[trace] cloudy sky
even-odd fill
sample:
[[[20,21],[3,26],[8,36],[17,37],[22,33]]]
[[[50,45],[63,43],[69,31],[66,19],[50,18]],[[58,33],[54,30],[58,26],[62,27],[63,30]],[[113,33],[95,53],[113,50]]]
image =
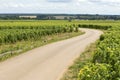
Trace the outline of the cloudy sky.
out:
[[[115,14],[120,15],[120,0],[0,0],[0,13],[57,13],[74,14]]]

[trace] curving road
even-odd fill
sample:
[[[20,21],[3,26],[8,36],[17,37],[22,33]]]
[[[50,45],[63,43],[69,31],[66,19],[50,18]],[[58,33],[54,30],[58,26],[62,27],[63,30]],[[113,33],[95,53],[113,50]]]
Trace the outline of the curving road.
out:
[[[81,30],[86,32],[85,34],[80,36],[65,40],[57,42],[47,45],[34,49],[18,56],[12,58],[0,63],[0,80],[59,80],[59,79],[62,75],[64,72],[68,67],[74,60],[76,58],[84,51],[86,47],[97,40],[102,33],[102,32],[98,30],[88,29],[81,29]]]

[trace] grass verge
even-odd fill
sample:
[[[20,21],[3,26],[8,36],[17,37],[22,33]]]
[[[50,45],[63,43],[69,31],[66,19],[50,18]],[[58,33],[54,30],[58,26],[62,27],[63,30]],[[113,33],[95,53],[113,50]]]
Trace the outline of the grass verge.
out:
[[[68,72],[65,72],[63,76],[60,80],[77,80],[78,78],[78,76],[77,76],[80,70],[86,63],[90,62],[93,55],[93,53],[96,49],[96,46],[97,42],[96,42],[94,43],[93,43],[89,46],[86,48],[85,52],[82,53],[79,58],[77,58],[74,62],[69,68],[67,71]]]
[[[3,61],[9,58],[20,54],[27,51],[41,46],[51,43],[66,39],[67,39],[80,35],[84,34],[84,32],[79,31],[79,32],[65,33],[60,33],[52,35],[41,37],[40,39],[36,40],[23,41],[12,44],[6,44],[0,45],[0,61]]]

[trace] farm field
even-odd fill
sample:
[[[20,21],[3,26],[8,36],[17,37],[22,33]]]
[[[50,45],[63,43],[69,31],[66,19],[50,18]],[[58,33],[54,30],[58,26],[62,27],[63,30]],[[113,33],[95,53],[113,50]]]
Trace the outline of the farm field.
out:
[[[101,30],[105,33],[101,35],[99,40],[97,41],[93,50],[87,51],[90,52],[86,55],[91,55],[86,59],[82,61],[79,58],[77,62],[78,63],[73,64],[73,67],[70,67],[69,72],[65,74],[65,77],[61,80],[119,80],[120,78],[120,33],[120,21],[104,20],[74,20],[71,22],[70,22],[63,20],[56,20],[28,21],[20,21],[18,20],[14,21],[8,20],[10,21],[0,21],[0,55],[1,53],[0,59],[1,61],[6,59],[10,57],[29,50],[40,46],[41,45],[49,43],[49,40],[51,40],[50,42],[61,40],[61,36],[63,37],[64,34],[64,39],[79,35],[83,34],[83,32],[79,31],[79,28],[88,28]],[[55,39],[57,38],[58,40]]]
[[[79,35],[85,33],[83,32],[78,31],[78,26],[71,24],[68,23],[66,24],[67,21],[62,22],[60,21],[19,21],[15,20],[17,21],[0,21],[0,61],[4,60],[15,55],[19,55],[18,54],[29,50],[46,44],[52,42],[60,40],[65,39]]]
[[[90,48],[86,48],[88,49],[82,54],[80,56],[69,69],[64,75],[64,77],[60,80],[119,80],[120,78],[120,21],[88,21],[84,22],[84,21],[80,23],[84,24],[101,25],[105,27],[106,26],[112,26],[105,30],[104,28],[103,31],[104,33],[96,43],[92,44],[91,44]],[[94,27],[90,27],[88,28],[92,28]]]
[[[102,31],[89,29],[80,29],[80,30],[85,32],[85,34],[81,35],[78,36],[70,39],[64,40],[39,47],[29,51],[25,52],[25,53],[14,57],[6,60],[6,61],[0,63],[0,80],[33,80],[33,79],[38,80],[54,80],[59,79],[59,78],[65,69],[67,69],[70,64],[76,57],[80,55],[80,53],[84,51],[87,46],[91,43],[97,40],[102,33]]]
[[[120,0],[0,0],[0,58],[0,80],[120,80]]]

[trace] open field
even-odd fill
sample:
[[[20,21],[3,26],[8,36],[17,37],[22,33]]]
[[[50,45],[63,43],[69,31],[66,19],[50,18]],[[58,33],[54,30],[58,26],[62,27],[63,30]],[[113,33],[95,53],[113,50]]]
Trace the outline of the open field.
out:
[[[104,34],[100,37],[99,41],[96,42],[94,48],[93,46],[92,48],[93,44],[82,54],[80,56],[75,62],[64,75],[64,77],[60,80],[119,80],[120,78],[120,34],[120,21],[83,21],[82,24],[88,24],[97,25],[108,26],[112,26],[106,30],[102,30],[104,31]],[[88,27],[91,28],[93,27]]]
[[[103,31],[104,33],[100,38],[98,42],[94,45],[96,45],[95,49],[91,50],[90,51],[88,55],[93,55],[89,57],[87,57],[88,62],[86,59],[82,66],[78,66],[82,64],[80,59],[77,60],[79,60],[77,63],[77,67],[72,67],[74,68],[78,68],[74,70],[78,70],[79,71],[75,71],[73,70],[70,75],[70,77],[68,72],[65,77],[69,75],[69,77],[63,79],[64,80],[106,80],[119,80],[120,78],[120,34],[120,21],[106,20],[75,20],[71,22],[62,20],[56,20],[34,21],[12,21],[8,20],[10,21],[0,21],[0,53],[2,56],[0,59],[3,60],[13,55],[15,54],[13,53],[20,53],[22,49],[24,51],[32,49],[39,46],[40,42],[44,43],[48,42],[48,40],[52,38],[48,36],[59,36],[61,34],[70,34],[70,35],[74,33],[75,35],[82,34],[78,29],[79,27],[86,28],[99,29]],[[7,53],[9,55],[3,55]],[[55,39],[57,37],[53,38]],[[66,38],[65,36],[64,40]],[[60,36],[59,39],[61,38]],[[36,44],[38,45],[33,45]]]
[[[0,21],[0,61],[4,60],[10,57],[18,54],[40,46],[52,42],[64,39],[76,36],[85,33],[83,32],[78,31],[78,27],[76,26],[71,25],[73,24],[61,24],[57,22],[51,21],[46,21],[48,22],[44,21]]]
[[[0,0],[0,80],[120,80],[120,0]]]
[[[69,39],[54,43],[43,46],[29,51],[25,53],[15,57],[7,60],[1,63],[0,66],[0,80],[35,80],[59,80],[65,69],[69,68],[68,67],[72,62],[75,58],[79,56],[81,52],[83,52],[86,47],[91,43],[97,40],[102,33],[102,31],[87,29],[80,29],[85,32],[85,34]],[[11,73],[13,74],[10,74]]]

